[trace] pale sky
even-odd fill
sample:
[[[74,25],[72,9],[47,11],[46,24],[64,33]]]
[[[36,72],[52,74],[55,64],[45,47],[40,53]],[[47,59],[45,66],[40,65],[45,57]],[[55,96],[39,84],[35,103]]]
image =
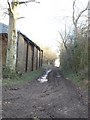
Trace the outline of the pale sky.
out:
[[[60,39],[60,35],[59,37],[58,31],[60,31],[64,29],[65,23],[66,23],[68,27],[71,23],[72,18],[72,4],[73,0],[36,0],[41,2],[39,3],[41,4],[30,2],[27,6],[25,5],[21,5],[18,9],[19,16],[24,17],[26,18],[20,19],[17,22],[17,29],[18,29],[24,34],[27,36],[33,41],[37,43],[42,43],[44,45],[48,45],[54,48],[55,50],[57,47],[57,41],[61,40]],[[84,9],[88,2],[88,0],[77,0],[76,4],[77,2],[78,11]],[[8,24],[8,17],[5,17],[3,20],[1,17],[0,22],[2,22]],[[6,0],[2,0],[3,2],[1,6],[6,7],[4,2],[6,2]],[[23,0],[18,0],[21,1],[25,1]]]

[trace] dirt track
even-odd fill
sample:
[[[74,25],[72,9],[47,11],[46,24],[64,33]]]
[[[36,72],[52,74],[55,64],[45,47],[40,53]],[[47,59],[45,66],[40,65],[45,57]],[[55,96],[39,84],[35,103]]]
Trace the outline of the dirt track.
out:
[[[65,79],[64,78],[60,73],[60,70],[57,68],[53,68],[51,72],[49,73],[48,78],[49,81],[44,83],[40,83],[39,81],[35,80],[32,81],[23,85],[13,86],[4,86],[3,89],[3,118],[32,118],[36,117],[41,118],[87,118],[88,116],[88,106],[84,100],[83,97],[79,92],[75,85],[73,85],[69,80]]]

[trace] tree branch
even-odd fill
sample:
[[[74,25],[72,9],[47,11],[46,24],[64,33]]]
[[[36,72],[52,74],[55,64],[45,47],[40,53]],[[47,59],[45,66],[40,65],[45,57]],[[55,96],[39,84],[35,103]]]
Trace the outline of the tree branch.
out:
[[[67,40],[63,38],[62,34],[58,31],[60,35],[63,42],[64,46],[66,49],[67,51],[67,45],[66,44]]]
[[[74,25],[76,25],[78,21],[81,16],[88,8],[88,6],[78,14],[77,18],[75,20],[75,6],[76,0],[74,0],[73,3],[73,21]]]
[[[16,19],[21,19],[26,17],[19,17]]]
[[[61,33],[59,32],[61,31],[58,31],[60,36],[63,41],[64,41],[64,39]]]
[[[74,0],[73,3],[73,22],[75,25],[75,7],[74,9],[76,0]]]
[[[77,24],[79,18],[80,18],[83,13],[89,8],[87,7],[79,13],[76,20],[75,20]]]
[[[33,2],[40,3],[40,2],[33,0],[28,0],[30,1],[26,1],[18,2],[18,4],[25,4],[31,2]]]
[[[19,3],[17,4],[23,4],[31,2],[35,2],[35,0],[31,0],[33,1],[30,0],[28,1],[17,2]]]
[[[7,0],[7,1],[9,8],[8,9],[10,13],[8,14],[12,13],[13,15],[13,11],[11,6],[9,2],[9,0]]]

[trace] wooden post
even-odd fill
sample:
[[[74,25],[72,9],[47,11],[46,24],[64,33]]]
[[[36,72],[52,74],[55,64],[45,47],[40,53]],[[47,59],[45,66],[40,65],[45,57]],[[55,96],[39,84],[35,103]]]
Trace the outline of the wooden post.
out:
[[[34,46],[32,46],[32,72],[34,69]]]
[[[27,73],[28,61],[28,43],[27,41],[27,45],[26,54],[26,71]]]

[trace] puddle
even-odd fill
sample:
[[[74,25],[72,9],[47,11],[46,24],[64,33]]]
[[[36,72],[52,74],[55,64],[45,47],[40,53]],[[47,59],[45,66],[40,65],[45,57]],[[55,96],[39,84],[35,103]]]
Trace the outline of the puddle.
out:
[[[9,90],[18,90],[20,88],[9,88]]]
[[[0,101],[0,105],[2,105],[2,101]]]
[[[10,104],[12,102],[7,101],[5,102],[3,103],[5,104]]]
[[[59,78],[62,76],[58,75],[55,77]]]
[[[48,81],[47,77],[48,75],[51,71],[51,69],[50,69],[48,70],[47,70],[45,75],[44,75],[40,78],[37,80],[41,83],[43,83]]]
[[[38,79],[39,82],[40,80],[40,83],[43,83],[48,81],[48,79],[40,79],[42,78]]]

